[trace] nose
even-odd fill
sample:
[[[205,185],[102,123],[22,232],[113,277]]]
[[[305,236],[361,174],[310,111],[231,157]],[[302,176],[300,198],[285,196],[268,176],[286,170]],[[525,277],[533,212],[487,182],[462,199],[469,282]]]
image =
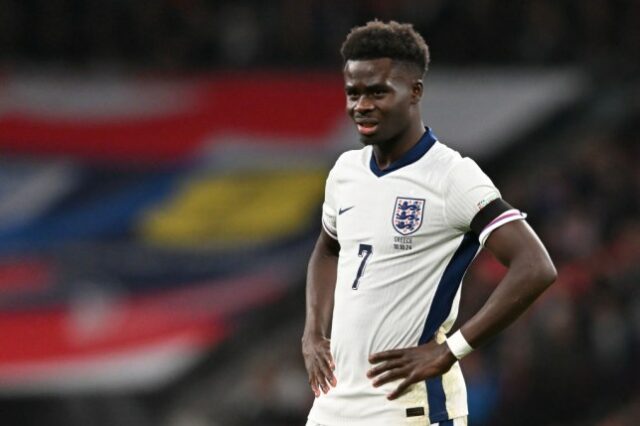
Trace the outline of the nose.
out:
[[[372,103],[368,96],[364,95],[359,97],[355,104],[354,108],[355,112],[360,113],[364,113],[373,110],[374,108],[373,101]]]

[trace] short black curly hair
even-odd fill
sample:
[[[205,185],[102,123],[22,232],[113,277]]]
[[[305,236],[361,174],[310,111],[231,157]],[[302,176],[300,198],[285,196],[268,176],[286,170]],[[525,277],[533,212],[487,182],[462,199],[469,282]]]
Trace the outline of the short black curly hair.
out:
[[[341,47],[340,51],[345,64],[349,60],[362,60],[386,58],[415,65],[420,73],[420,77],[424,76],[427,71],[430,59],[428,46],[422,36],[413,28],[412,24],[391,21],[387,23],[374,19],[363,26],[355,27],[350,31]]]

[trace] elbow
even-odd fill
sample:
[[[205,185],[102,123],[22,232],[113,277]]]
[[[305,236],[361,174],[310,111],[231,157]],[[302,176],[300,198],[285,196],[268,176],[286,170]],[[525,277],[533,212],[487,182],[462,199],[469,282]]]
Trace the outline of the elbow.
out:
[[[558,274],[556,269],[552,261],[548,258],[538,262],[531,272],[532,274],[532,281],[535,281],[543,291],[552,285],[557,279]]]
[[[557,271],[549,256],[544,252],[535,252],[525,256],[520,257],[515,269],[520,272],[523,281],[527,282],[533,292],[537,294],[541,294],[557,280]]]
[[[557,279],[558,275],[557,271],[553,263],[549,262],[544,271],[542,274],[542,281],[546,284],[546,288],[552,285]]]

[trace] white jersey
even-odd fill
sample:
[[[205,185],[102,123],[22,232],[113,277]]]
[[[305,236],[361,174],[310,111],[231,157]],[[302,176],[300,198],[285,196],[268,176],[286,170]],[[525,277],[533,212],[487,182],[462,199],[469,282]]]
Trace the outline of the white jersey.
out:
[[[429,129],[410,151],[384,171],[379,170],[370,146],[342,154],[327,178],[322,221],[325,231],[339,242],[340,248],[331,335],[331,350],[336,366],[337,386],[315,400],[309,419],[327,426],[423,425],[468,415],[466,388],[458,362],[443,376],[415,384],[404,395],[391,402],[385,396],[396,388],[400,380],[375,388],[365,374],[372,366],[368,361],[369,355],[380,351],[417,346],[433,339],[442,342],[456,319],[463,275],[479,250],[481,242],[470,229],[470,222],[484,206],[500,197],[500,193],[476,163],[437,141]],[[492,221],[492,229],[508,221],[523,218],[519,213],[502,220]],[[487,226],[483,241],[491,230]]]

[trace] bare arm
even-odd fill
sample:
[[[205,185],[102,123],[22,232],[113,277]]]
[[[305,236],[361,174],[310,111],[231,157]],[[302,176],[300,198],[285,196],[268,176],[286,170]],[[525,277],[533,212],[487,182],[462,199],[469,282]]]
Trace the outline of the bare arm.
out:
[[[336,380],[332,372],[335,367],[330,351],[330,334],[336,281],[338,257],[340,247],[337,241],[330,237],[326,232],[322,230],[309,260],[307,275],[306,294],[306,316],[304,333],[302,339],[302,351],[309,378],[309,382],[316,397],[320,395],[320,390],[327,393],[330,385],[335,386]]]
[[[523,221],[515,221],[496,229],[489,237],[485,245],[502,264],[508,267],[507,273],[481,309],[467,322],[461,328],[462,334],[474,349],[483,344],[518,318],[556,279],[556,270],[545,248],[533,230]]]
[[[472,318],[461,327],[461,332],[472,347],[477,348],[510,324],[524,312],[546,288],[556,280],[556,270],[546,250],[532,229],[523,221],[513,221],[493,231],[485,245],[501,263],[508,267],[508,272],[483,306]],[[368,377],[374,378],[374,386],[378,386],[393,380],[404,378],[404,381],[387,397],[394,400],[413,383],[441,375],[450,369],[456,361],[447,344],[436,344],[435,339],[419,347],[386,351],[371,355],[369,361],[377,365],[368,372]]]

